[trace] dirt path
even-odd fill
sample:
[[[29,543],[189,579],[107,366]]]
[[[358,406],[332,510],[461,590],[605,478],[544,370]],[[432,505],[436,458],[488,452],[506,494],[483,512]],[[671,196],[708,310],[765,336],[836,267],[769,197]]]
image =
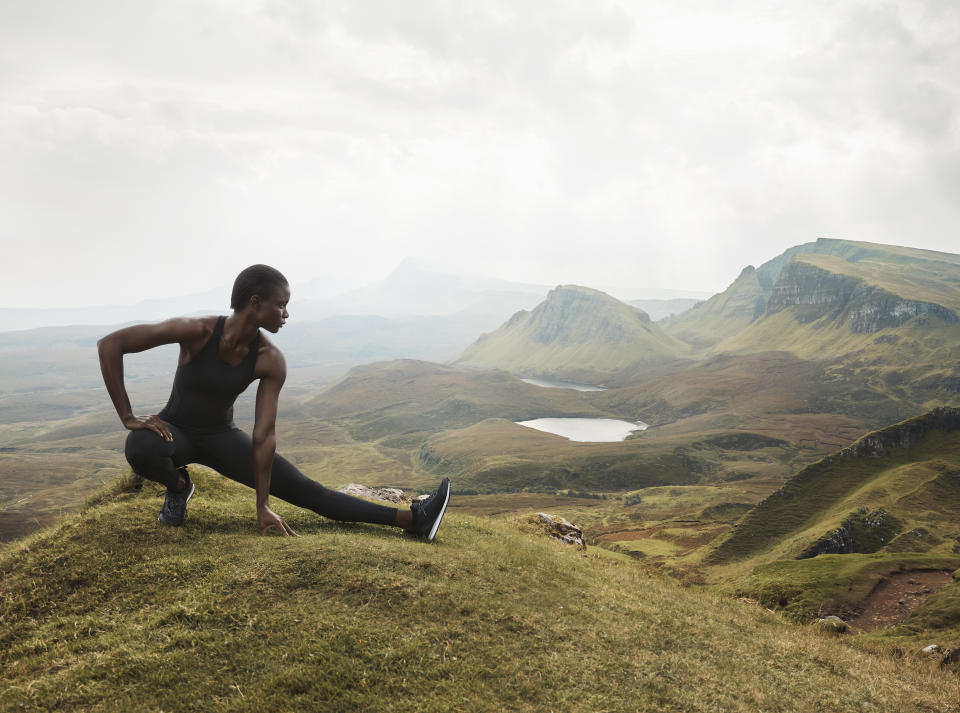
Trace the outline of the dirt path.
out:
[[[856,630],[867,632],[893,627],[904,620],[925,601],[928,596],[950,583],[952,579],[950,572],[940,571],[916,571],[893,574],[881,581],[865,601],[863,612],[847,621]]]

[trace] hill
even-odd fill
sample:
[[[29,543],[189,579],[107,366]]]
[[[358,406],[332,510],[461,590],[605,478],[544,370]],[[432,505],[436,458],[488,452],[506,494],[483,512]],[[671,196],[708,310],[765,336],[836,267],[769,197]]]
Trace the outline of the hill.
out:
[[[678,360],[688,355],[689,347],[668,335],[642,311],[596,290],[577,286],[559,286],[550,292],[545,300],[530,312],[520,311],[493,333],[484,335],[452,362],[457,365],[489,369],[498,368],[524,375],[602,383],[617,372],[631,366],[661,364]]]
[[[303,537],[279,540],[255,535],[250,489],[196,469],[197,491],[184,528],[166,529],[154,522],[159,502],[152,492],[105,492],[88,509],[0,554],[0,710],[128,710],[259,711],[263,710],[544,711],[563,709],[661,711],[956,711],[956,676],[920,662],[867,653],[806,627],[796,627],[757,607],[689,590],[650,575],[630,562],[572,549],[528,531],[519,523],[471,518],[451,511],[435,543],[430,546],[389,529],[335,524],[278,502],[277,509]]]
[[[891,551],[952,552],[960,543],[960,408],[938,408],[924,415],[866,435],[848,447],[802,470],[748,513],[706,559],[713,565],[749,558],[753,561],[808,557],[827,552],[839,553]]]
[[[563,389],[546,389],[528,384],[504,371],[482,371],[405,359],[355,367],[343,377],[304,403],[304,410],[313,417],[346,423],[354,437],[369,440],[392,436],[406,436],[408,440],[418,434],[427,434],[443,429],[464,427],[488,418],[531,419],[545,414],[575,416],[602,416],[606,414],[590,404],[581,392]]]

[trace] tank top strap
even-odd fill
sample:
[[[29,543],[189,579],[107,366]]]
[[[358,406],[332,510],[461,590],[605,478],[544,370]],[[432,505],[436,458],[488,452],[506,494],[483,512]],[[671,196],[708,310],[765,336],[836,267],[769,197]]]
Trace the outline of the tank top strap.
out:
[[[218,339],[222,335],[225,322],[227,316],[219,316],[212,335],[212,336]]]

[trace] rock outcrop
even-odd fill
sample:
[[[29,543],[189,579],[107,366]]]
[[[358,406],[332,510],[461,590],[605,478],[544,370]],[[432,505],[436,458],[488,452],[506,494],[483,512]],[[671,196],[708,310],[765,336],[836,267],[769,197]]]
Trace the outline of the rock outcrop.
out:
[[[934,316],[950,325],[960,321],[953,311],[933,302],[906,299],[851,275],[832,272],[800,259],[785,265],[773,287],[767,306],[767,313],[774,313],[792,306],[799,322],[808,323],[827,316],[845,322],[853,333],[869,334],[888,328],[897,327],[918,316]]]
[[[902,523],[881,509],[870,511],[866,508],[862,508],[857,512],[851,514],[839,527],[811,545],[797,559],[811,558],[821,554],[873,553],[892,541],[902,529]]]
[[[403,504],[408,505],[421,498],[420,495],[406,493],[400,489],[394,488],[372,488],[359,484],[352,483],[339,489],[339,491],[354,496],[380,500],[397,504]]]
[[[531,520],[540,529],[553,538],[563,543],[575,545],[581,549],[586,549],[581,528],[571,523],[562,517],[541,512],[534,515]]]

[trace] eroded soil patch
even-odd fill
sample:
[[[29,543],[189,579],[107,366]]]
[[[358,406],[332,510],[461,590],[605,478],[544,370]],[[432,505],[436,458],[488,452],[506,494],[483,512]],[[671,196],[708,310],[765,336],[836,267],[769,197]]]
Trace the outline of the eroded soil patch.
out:
[[[925,601],[928,596],[952,582],[951,573],[944,571],[913,571],[893,574],[878,583],[865,602],[862,612],[848,621],[851,626],[858,630],[866,632],[890,628],[898,624],[904,620]]]

